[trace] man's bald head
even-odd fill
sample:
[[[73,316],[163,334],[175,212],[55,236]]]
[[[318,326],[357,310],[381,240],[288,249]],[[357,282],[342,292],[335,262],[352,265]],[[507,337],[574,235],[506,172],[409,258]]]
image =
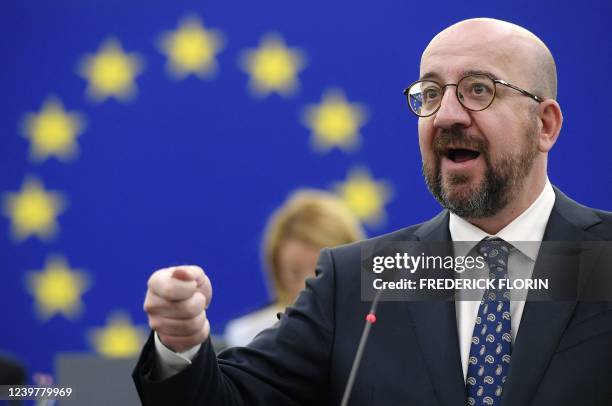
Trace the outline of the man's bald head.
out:
[[[524,28],[505,21],[487,18],[477,18],[462,21],[450,26],[435,36],[424,51],[421,60],[421,64],[423,68],[423,61],[429,54],[439,50],[442,45],[447,49],[455,44],[458,56],[467,48],[482,50],[486,49],[497,56],[502,63],[516,65],[530,91],[544,98],[556,99],[557,93],[557,78],[555,61],[547,46],[536,35]],[[454,57],[452,53],[446,52],[449,57]],[[513,80],[511,77],[503,79]]]

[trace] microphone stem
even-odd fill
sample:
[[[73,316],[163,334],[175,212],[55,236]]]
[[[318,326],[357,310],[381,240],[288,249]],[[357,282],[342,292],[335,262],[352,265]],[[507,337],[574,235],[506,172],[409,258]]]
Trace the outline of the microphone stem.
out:
[[[341,406],[347,406],[357,374],[359,367],[368,338],[373,323],[366,319],[366,323],[362,333],[361,337],[355,357],[345,389],[341,403]],[[375,315],[378,302],[382,291],[378,290],[370,308],[369,315]]]

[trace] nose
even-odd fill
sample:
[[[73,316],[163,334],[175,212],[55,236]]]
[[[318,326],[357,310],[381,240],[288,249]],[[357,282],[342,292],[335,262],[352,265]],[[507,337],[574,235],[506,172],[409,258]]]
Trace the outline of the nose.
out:
[[[445,129],[449,129],[454,126],[465,127],[469,127],[471,124],[471,116],[468,111],[461,104],[457,98],[456,93],[456,89],[449,85],[444,91],[439,110],[435,114],[433,123],[436,128]]]

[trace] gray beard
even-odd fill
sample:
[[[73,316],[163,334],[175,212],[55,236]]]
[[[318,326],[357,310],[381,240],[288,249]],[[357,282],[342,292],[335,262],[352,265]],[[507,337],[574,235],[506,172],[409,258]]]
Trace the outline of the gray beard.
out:
[[[484,218],[496,215],[505,207],[513,196],[522,186],[526,177],[532,169],[537,153],[535,128],[531,126],[526,133],[527,145],[518,155],[504,155],[493,166],[488,150],[488,146],[485,141],[477,140],[470,140],[470,145],[476,145],[486,164],[486,170],[482,182],[468,191],[452,192],[453,186],[459,186],[469,183],[471,176],[460,174],[449,175],[444,181],[441,171],[441,154],[434,149],[436,154],[433,166],[423,162],[422,171],[428,188],[436,200],[445,208],[463,218]],[[435,140],[439,152],[444,146],[461,139],[465,142],[465,137],[460,130],[451,130],[441,135],[439,140]]]

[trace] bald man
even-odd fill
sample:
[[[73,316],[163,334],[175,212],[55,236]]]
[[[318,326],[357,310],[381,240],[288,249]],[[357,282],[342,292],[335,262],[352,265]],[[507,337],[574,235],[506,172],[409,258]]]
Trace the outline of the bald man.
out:
[[[612,236],[612,213],[580,206],[551,185],[547,177],[547,158],[561,131],[563,117],[556,99],[556,71],[554,59],[542,41],[526,29],[497,19],[471,19],[454,24],[437,35],[426,48],[421,58],[420,77],[405,92],[411,112],[418,116],[419,143],[426,185],[445,210],[431,220],[372,240],[321,251],[315,279],[309,281],[294,305],[286,310],[275,327],[263,332],[247,347],[230,349],[215,357],[208,339],[210,328],[205,311],[211,301],[213,287],[202,269],[191,265],[158,270],[150,278],[144,307],[153,331],[133,374],[143,405],[328,405],[341,403],[370,303],[362,300],[359,274],[364,247],[395,242],[469,242],[467,252],[484,258],[486,274],[490,281],[526,279],[544,275],[546,258],[556,259],[553,277],[573,275],[570,291],[576,281],[588,280],[594,266],[607,270],[606,249],[590,249],[587,258],[576,250],[558,251],[550,257],[543,242],[609,241]],[[456,289],[447,300],[405,301],[381,301],[378,305],[378,320],[372,330],[350,397],[351,405],[610,405],[612,400],[612,304],[607,300],[585,300],[575,296],[563,296],[561,300],[534,300],[538,295],[516,298],[499,284],[463,301]],[[600,299],[610,299],[609,286],[599,287]]]

